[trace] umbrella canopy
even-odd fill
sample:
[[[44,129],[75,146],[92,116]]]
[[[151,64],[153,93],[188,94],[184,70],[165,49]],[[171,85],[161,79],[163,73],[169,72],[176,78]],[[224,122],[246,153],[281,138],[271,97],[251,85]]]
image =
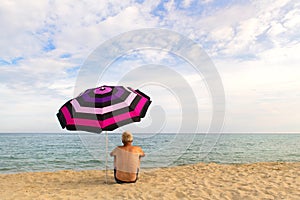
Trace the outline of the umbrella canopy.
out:
[[[62,127],[68,130],[79,130],[97,133],[101,133],[103,131],[111,131],[121,126],[134,122],[138,122],[144,117],[151,102],[149,97],[140,91],[139,90],[135,90],[129,87],[117,86],[102,86],[100,87],[88,89],[77,97],[70,100],[62,106],[57,114],[58,119]]]

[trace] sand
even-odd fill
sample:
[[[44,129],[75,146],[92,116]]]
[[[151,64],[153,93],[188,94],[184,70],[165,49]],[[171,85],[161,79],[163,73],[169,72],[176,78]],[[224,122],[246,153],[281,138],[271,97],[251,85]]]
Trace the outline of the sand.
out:
[[[131,184],[115,184],[111,169],[108,173],[108,182],[105,184],[105,171],[92,170],[86,171],[68,171],[46,172],[36,172],[13,174],[0,174],[0,200],[17,199],[52,199],[68,199],[72,200],[81,199],[238,199],[300,199],[300,163],[262,163],[229,165],[212,163],[208,164],[202,163],[197,164],[167,168],[151,169],[142,169],[140,175],[138,182]]]

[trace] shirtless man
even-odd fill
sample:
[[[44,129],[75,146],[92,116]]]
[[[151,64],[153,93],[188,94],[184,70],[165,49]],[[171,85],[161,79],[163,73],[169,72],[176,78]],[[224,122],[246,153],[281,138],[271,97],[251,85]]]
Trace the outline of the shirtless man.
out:
[[[140,166],[140,158],[144,156],[146,156],[145,155],[141,147],[132,145],[133,139],[133,135],[129,132],[125,131],[122,135],[122,140],[123,146],[119,146],[114,149],[109,155],[114,156],[114,176],[117,183],[132,183],[136,182],[138,178],[138,174]]]

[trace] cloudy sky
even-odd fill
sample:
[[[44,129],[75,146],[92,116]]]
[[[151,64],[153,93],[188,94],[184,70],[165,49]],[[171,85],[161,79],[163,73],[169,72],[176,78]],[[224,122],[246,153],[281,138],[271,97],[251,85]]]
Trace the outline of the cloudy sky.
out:
[[[187,0],[181,1],[151,0],[147,1],[139,0],[133,1],[115,0],[105,1],[43,0],[39,1],[29,0],[2,0],[0,8],[0,22],[1,26],[0,37],[0,132],[62,132],[55,115],[63,103],[76,95],[75,85],[83,65],[92,53],[105,42],[126,32],[147,28],[160,28],[170,30],[194,41],[205,51],[213,63],[219,74],[223,84],[225,95],[225,120],[222,132],[271,132],[300,132],[300,55],[300,3],[296,0],[251,0]],[[149,64],[156,65],[155,70],[159,72],[159,67],[175,70],[193,92],[192,97],[196,99],[199,118],[199,131],[206,131],[210,125],[213,105],[205,80],[197,73],[192,70],[191,64],[178,55],[157,49],[134,50],[114,60],[104,74],[98,78],[98,84],[114,84],[122,82],[123,78],[133,72],[136,76],[130,80],[139,82],[140,67]],[[181,125],[183,108],[174,88],[180,88],[175,85],[173,89],[164,82],[157,79],[140,85],[153,99],[153,110],[159,114],[163,113],[166,117],[160,131],[176,132]],[[158,120],[149,116],[144,123],[148,125]],[[172,77],[165,74],[165,80],[172,84]],[[144,67],[146,71],[150,68]],[[189,116],[194,116],[196,112]]]

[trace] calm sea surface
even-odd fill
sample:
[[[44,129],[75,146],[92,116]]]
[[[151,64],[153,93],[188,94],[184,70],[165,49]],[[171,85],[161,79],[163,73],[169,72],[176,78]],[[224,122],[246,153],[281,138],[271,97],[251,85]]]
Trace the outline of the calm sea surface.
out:
[[[218,135],[214,134],[167,134],[143,135],[135,134],[134,144],[141,146],[144,150],[147,156],[142,159],[142,168],[163,167],[201,162],[230,163],[276,162],[300,162],[300,134],[222,134]],[[0,173],[10,173],[34,171],[52,171],[70,169],[76,170],[93,169],[105,169],[105,161],[108,160],[108,169],[113,167],[113,158],[105,155],[118,145],[121,145],[121,134],[113,134],[109,133],[107,139],[104,133],[99,135],[95,134],[79,133],[44,134],[0,134]],[[108,146],[106,149],[106,142]]]

